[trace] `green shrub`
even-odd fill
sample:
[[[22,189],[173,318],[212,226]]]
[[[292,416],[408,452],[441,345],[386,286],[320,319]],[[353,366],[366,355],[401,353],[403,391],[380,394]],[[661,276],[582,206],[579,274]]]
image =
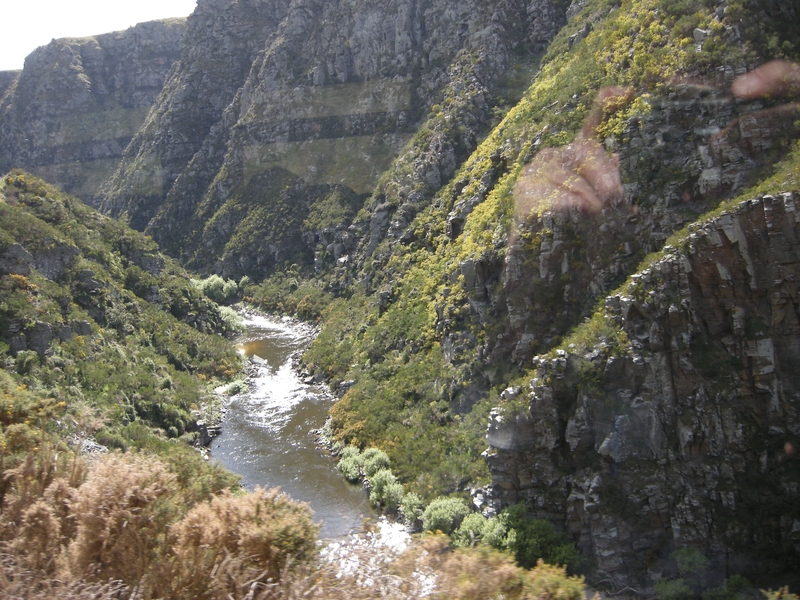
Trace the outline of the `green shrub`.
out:
[[[658,600],[689,600],[695,597],[691,588],[684,579],[671,579],[669,580],[663,579],[655,584],[655,589]]]
[[[460,525],[463,520],[470,512],[469,508],[462,498],[440,497],[432,501],[423,514],[423,529],[427,531],[442,531],[443,533],[450,534]]]
[[[357,457],[349,456],[339,461],[337,467],[340,472],[349,482],[354,483],[360,481],[362,476],[360,463]]]
[[[242,323],[242,319],[238,313],[232,308],[225,306],[220,306],[219,313],[225,330],[232,332],[239,332],[244,330],[244,327]]]
[[[225,283],[222,290],[223,298],[227,300],[232,298],[237,295],[239,290],[238,286],[236,282],[232,280],[225,281]]]
[[[380,470],[390,468],[390,461],[388,455],[384,452],[375,448],[367,448],[361,456],[364,472],[367,477],[371,477]]]
[[[451,536],[454,545],[458,547],[471,547],[482,540],[486,528],[489,522],[481,513],[471,513],[465,517],[460,526]]]
[[[361,460],[361,454],[359,449],[357,446],[349,445],[344,447],[340,450],[339,455],[340,460],[347,458],[355,458],[360,464]]]
[[[687,577],[695,576],[700,577],[704,574],[708,564],[708,560],[700,551],[693,547],[685,547],[672,552],[671,557],[675,560],[680,576]]]
[[[407,525],[413,529],[418,529],[421,525],[421,521],[423,513],[423,503],[421,498],[415,493],[412,492],[405,495],[401,504],[400,509]]]
[[[246,382],[242,380],[236,380],[227,386],[224,391],[224,395],[232,396],[240,394],[248,391],[248,387]]]
[[[384,468],[377,471],[368,479],[371,487],[370,498],[370,502],[375,506],[381,506],[386,512],[395,512],[401,505],[403,498],[403,487],[389,469]]]
[[[218,303],[229,301],[235,298],[240,288],[234,280],[225,280],[215,273],[204,280],[192,280],[192,282],[205,296]]]
[[[117,432],[100,430],[94,436],[94,438],[97,443],[110,449],[117,449],[126,452],[128,445],[123,437]]]
[[[504,523],[496,517],[487,520],[482,532],[483,537],[482,542],[495,548],[504,548],[504,541],[507,535],[507,531]]]
[[[403,486],[400,482],[395,481],[395,482],[389,484],[384,488],[383,497],[381,501],[381,505],[386,512],[391,513],[396,513],[402,504],[405,493]]]
[[[708,560],[698,549],[691,547],[685,547],[672,552],[670,556],[675,563],[680,578],[669,580],[661,580],[662,588],[656,588],[657,593],[661,593],[667,600],[678,600],[682,598],[699,596],[705,585],[705,574],[708,564]]]
[[[563,565],[573,570],[577,565],[579,555],[574,545],[566,540],[564,536],[556,532],[554,526],[547,520],[531,518],[527,514],[527,507],[523,504],[517,504],[502,511],[496,519],[497,523],[488,522],[485,531],[485,539],[495,547],[510,551],[522,567],[531,568],[541,559],[550,564]]]
[[[29,374],[35,367],[39,365],[39,357],[37,352],[31,350],[19,351],[16,357],[16,371],[21,375]]]
[[[724,581],[722,585],[718,587],[704,591],[702,596],[703,600],[746,600],[753,597],[753,591],[750,582],[744,577],[740,575],[734,575]]]

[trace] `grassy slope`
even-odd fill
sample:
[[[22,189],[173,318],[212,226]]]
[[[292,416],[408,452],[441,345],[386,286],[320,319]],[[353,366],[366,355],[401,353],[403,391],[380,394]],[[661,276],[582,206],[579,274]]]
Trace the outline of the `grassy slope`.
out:
[[[239,372],[239,360],[229,343],[215,333],[225,332],[225,325],[216,305],[201,296],[178,266],[160,257],[153,241],[106,217],[30,175],[16,172],[4,178],[0,187],[0,256],[13,244],[20,244],[34,257],[65,248],[75,256],[56,280],[48,279],[34,269],[27,275],[3,275],[0,279],[0,365],[22,386],[41,397],[51,397],[64,404],[66,415],[57,423],[64,434],[97,430],[97,441],[116,448],[138,447],[173,448],[166,438],[193,439],[202,407],[209,402],[208,380],[232,378]],[[19,328],[28,333],[39,323],[72,330],[63,342],[57,335],[43,356],[31,350],[11,353],[10,336]],[[142,269],[139,265],[162,264],[160,272]]]
[[[328,308],[322,333],[306,359],[334,381],[355,380],[355,384],[331,412],[338,440],[383,448],[392,456],[393,470],[409,487],[427,497],[459,490],[469,481],[486,481],[487,474],[481,454],[487,413],[497,400],[497,393],[519,375],[503,365],[485,365],[497,371],[495,387],[466,414],[460,414],[451,403],[456,387],[469,388],[471,375],[467,356],[444,360],[441,333],[436,331],[437,312],[474,340],[470,347],[477,348],[491,331],[492,323],[480,324],[470,317],[459,263],[496,252],[501,258],[511,221],[511,191],[536,139],[538,147],[563,144],[571,140],[591,108],[595,92],[609,85],[633,86],[639,99],[604,119],[599,135],[621,138],[626,120],[647,110],[647,97],[664,92],[675,75],[711,73],[717,64],[754,64],[772,57],[795,58],[798,36],[780,21],[764,21],[746,2],[730,2],[729,19],[743,19],[746,45],[726,41],[725,24],[714,19],[711,4],[662,0],[628,0],[618,5],[606,0],[594,0],[558,35],[544,59],[541,71],[525,95],[440,192],[431,207],[413,222],[416,242],[395,248],[388,263],[374,272],[374,287],[390,291],[391,304],[381,310],[376,296],[339,300]],[[443,229],[455,195],[464,198],[480,193],[488,172],[492,181],[485,200],[470,214],[463,234],[452,242]],[[713,32],[700,52],[691,37],[696,26]],[[591,23],[591,34],[570,48],[569,37]],[[778,165],[778,172],[796,170],[796,162]]]

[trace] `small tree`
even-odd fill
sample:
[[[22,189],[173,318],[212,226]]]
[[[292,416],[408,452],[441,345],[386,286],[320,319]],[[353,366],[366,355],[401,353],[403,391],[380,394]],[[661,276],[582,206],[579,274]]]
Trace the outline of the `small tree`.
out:
[[[381,450],[374,448],[367,448],[362,455],[362,461],[364,472],[367,477],[371,477],[380,470],[390,468],[390,460],[387,454]]]
[[[487,527],[488,521],[481,513],[471,513],[465,517],[460,526],[452,535],[452,540],[454,545],[460,547],[471,547],[482,540],[484,536],[484,531]]]
[[[373,505],[383,507],[386,512],[396,512],[402,503],[404,493],[403,488],[389,469],[381,469],[373,474],[369,479],[372,489],[370,493],[370,500]]]
[[[356,483],[360,481],[362,477],[362,467],[363,459],[358,448],[352,445],[348,445],[342,449],[339,455],[340,459],[337,468],[348,481],[352,483]]]
[[[404,496],[400,509],[402,513],[407,526],[414,530],[418,530],[421,526],[421,522],[424,508],[422,500],[416,493],[410,492]]]
[[[442,531],[443,533],[450,534],[458,527],[470,511],[464,500],[457,498],[440,497],[433,500],[423,513],[423,529],[429,531]]]

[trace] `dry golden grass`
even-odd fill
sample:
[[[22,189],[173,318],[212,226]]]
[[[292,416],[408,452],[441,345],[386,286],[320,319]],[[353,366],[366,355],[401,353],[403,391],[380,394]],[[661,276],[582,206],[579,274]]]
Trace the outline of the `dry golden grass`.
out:
[[[579,600],[583,590],[582,579],[567,577],[562,569],[540,565],[529,572],[516,566],[510,557],[485,547],[451,551],[448,537],[431,535],[416,539],[405,552],[400,553],[365,543],[348,548],[349,569],[318,554],[317,528],[306,505],[294,502],[274,489],[237,494],[229,490],[204,495],[190,489],[196,482],[153,456],[133,453],[96,456],[89,461],[77,455],[47,431],[52,405],[0,379],[0,597],[4,599],[129,600],[360,600],[429,598],[455,600]]]
[[[208,501],[186,506],[179,480],[160,460],[140,454],[111,454],[95,459],[89,466],[78,456],[36,447],[12,468],[5,469],[0,528],[3,552],[0,594],[3,598],[159,598],[180,600],[266,598],[285,597],[283,581],[316,556],[317,527],[312,521],[309,509],[274,490],[234,495],[228,490]]]
[[[510,556],[487,547],[451,550],[448,537],[441,535],[428,535],[415,541],[406,552],[398,556],[387,554],[375,557],[375,548],[356,548],[358,568],[342,575],[340,565],[335,563],[312,564],[285,581],[277,596],[262,596],[268,598],[326,600],[413,600],[425,598],[436,600],[582,600],[584,596],[584,583],[581,577],[568,577],[563,568],[540,564],[529,572],[518,567]]]

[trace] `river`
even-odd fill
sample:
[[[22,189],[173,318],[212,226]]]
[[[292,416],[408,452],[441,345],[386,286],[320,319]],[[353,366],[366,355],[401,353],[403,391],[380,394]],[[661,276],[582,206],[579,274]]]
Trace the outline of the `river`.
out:
[[[322,525],[321,538],[326,539],[341,537],[361,530],[365,519],[374,516],[363,488],[346,482],[336,469],[336,461],[318,447],[309,432],[323,426],[333,399],[321,387],[304,384],[292,368],[291,356],[310,342],[314,334],[312,328],[292,320],[263,316],[247,315],[244,319],[245,332],[236,340],[239,350],[257,364],[257,373],[248,380],[250,391],[232,396],[229,400],[222,426],[222,434],[212,441],[211,456],[228,469],[242,476],[242,484],[250,490],[258,486],[269,488],[278,487],[294,499],[308,503],[314,512],[315,520]]]

